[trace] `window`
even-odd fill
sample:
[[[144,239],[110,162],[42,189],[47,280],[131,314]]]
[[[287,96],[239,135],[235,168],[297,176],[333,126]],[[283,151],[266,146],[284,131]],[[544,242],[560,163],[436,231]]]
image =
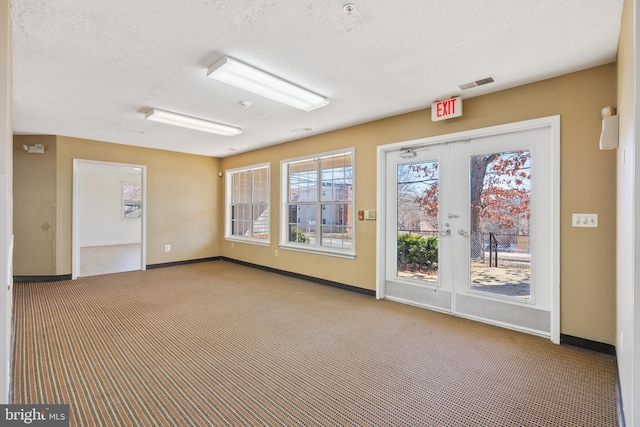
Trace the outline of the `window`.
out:
[[[283,207],[281,240],[280,245],[290,249],[315,252],[352,258],[355,254],[353,221],[354,203],[354,148],[347,151],[326,153],[311,157],[285,161],[281,162],[283,187],[282,191]]]
[[[140,184],[130,183],[124,183],[123,181],[122,186],[123,210],[123,218],[141,218],[142,214],[142,190]]]
[[[269,164],[226,171],[226,196],[227,200],[225,238],[229,240],[247,241],[260,244],[269,244],[269,216]]]

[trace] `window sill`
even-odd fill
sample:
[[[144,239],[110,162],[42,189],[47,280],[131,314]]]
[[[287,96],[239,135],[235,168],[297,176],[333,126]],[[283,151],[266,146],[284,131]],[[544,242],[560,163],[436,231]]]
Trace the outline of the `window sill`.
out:
[[[356,259],[356,254],[353,252],[340,251],[340,252],[327,249],[304,245],[292,245],[280,244],[280,249],[314,254],[334,257],[348,259]]]
[[[270,246],[270,241],[268,240],[258,239],[248,238],[244,238],[232,236],[225,236],[225,240],[228,241],[242,243],[251,244],[261,246]]]

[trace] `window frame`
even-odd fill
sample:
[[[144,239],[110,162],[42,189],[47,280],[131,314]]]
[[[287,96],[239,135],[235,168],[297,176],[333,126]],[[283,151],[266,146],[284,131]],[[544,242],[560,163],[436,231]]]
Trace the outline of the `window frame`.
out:
[[[279,247],[283,249],[351,259],[356,258],[356,165],[356,152],[355,147],[343,149],[283,160],[280,163],[280,182],[281,186],[280,197],[280,237]],[[349,204],[351,208],[351,225],[346,227],[351,229],[351,248],[333,248],[321,245],[322,237],[316,240],[315,246],[304,243],[289,242],[289,204],[301,204],[289,202],[289,166],[294,164],[307,161],[318,161],[317,178],[320,185],[316,185],[317,191],[315,201],[305,201],[305,205],[315,205],[316,218],[322,218],[322,205],[335,204]],[[322,167],[322,160],[351,154],[351,200],[347,201],[322,200],[322,179],[321,175]]]
[[[142,218],[143,201],[142,194],[142,184],[137,182],[121,181],[121,198],[122,204],[121,215],[121,219],[125,220],[134,219],[138,219]],[[137,188],[140,195],[140,199],[129,199],[125,197],[127,192],[126,187],[130,187]],[[138,206],[138,208],[133,210],[137,214],[133,215],[127,214],[127,206],[132,206],[130,205]]]
[[[265,246],[270,245],[271,235],[271,162],[225,170],[225,240],[236,242],[247,243]],[[250,202],[241,204],[250,206],[250,211],[249,218],[253,218],[254,206],[264,204],[254,202],[253,197],[253,172],[262,169],[266,169],[267,175],[267,185],[266,192],[267,208],[268,212],[267,217],[267,239],[254,238],[254,221],[250,220],[249,236],[242,236],[233,234],[233,210],[234,204],[233,195],[234,195],[233,180],[234,174],[246,172],[250,172],[250,184],[249,188]]]

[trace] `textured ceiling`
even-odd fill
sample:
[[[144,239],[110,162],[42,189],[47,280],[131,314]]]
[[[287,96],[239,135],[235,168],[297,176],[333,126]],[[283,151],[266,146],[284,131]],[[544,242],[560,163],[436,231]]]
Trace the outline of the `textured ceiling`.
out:
[[[616,59],[623,0],[451,0],[439,2],[419,0],[357,2],[350,16],[342,8],[348,1],[230,0],[13,0],[12,4],[14,84],[14,133],[19,134],[53,134],[220,157],[428,107],[435,100],[456,94],[468,98],[608,63]],[[329,105],[310,112],[303,112],[206,77],[207,68],[225,54],[328,97]],[[144,114],[153,107],[242,127],[242,135],[225,137],[148,121]],[[457,85],[492,75],[497,82],[462,92]],[[238,102],[251,101],[253,105],[245,110]],[[313,129],[303,135],[292,131],[302,128]]]

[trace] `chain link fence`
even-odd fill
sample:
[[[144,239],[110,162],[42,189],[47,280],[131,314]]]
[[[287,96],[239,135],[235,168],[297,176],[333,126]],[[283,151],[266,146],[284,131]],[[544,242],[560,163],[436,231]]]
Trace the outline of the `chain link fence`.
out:
[[[471,261],[486,264],[493,267],[498,266],[502,268],[530,268],[530,235],[512,234],[484,233],[470,233],[470,249]]]

